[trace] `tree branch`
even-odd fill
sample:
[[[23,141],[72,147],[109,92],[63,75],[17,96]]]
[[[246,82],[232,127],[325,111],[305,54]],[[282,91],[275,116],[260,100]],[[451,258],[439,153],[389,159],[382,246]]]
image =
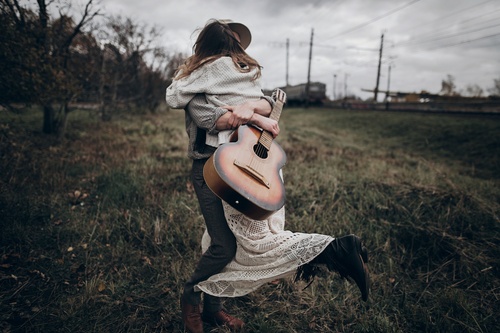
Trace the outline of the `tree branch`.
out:
[[[10,13],[12,17],[13,17],[18,27],[24,27],[25,23],[24,13],[22,9],[19,4],[18,0],[13,0],[13,2],[10,1],[12,0],[5,0],[0,2],[1,3],[5,3],[6,7],[10,9]],[[2,5],[3,12],[7,14],[9,14],[4,8]],[[16,11],[17,8],[17,13]]]
[[[94,11],[96,12],[90,13],[92,10],[91,8],[93,0],[89,0],[86,5],[82,17],[75,27],[72,33],[67,39],[65,43],[63,45],[63,49],[67,49],[72,43],[74,39],[81,31],[84,26],[93,19],[100,13],[99,10]]]

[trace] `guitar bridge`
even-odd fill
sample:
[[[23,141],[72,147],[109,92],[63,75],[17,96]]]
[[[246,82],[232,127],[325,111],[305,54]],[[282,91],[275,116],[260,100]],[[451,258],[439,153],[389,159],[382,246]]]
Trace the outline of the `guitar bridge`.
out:
[[[270,184],[263,175],[253,168],[251,166],[240,163],[238,160],[234,160],[234,165],[235,165],[258,181],[260,183],[268,188],[271,188]]]

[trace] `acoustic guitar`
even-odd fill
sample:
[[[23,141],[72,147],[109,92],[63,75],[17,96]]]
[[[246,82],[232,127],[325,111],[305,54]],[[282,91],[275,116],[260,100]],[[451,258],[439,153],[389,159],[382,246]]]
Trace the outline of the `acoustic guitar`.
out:
[[[271,133],[253,126],[242,125],[231,135],[230,142],[220,145],[204,166],[203,174],[205,181],[210,189],[219,197],[240,212],[253,219],[262,220],[268,217],[273,213],[283,207],[285,200],[285,190],[280,171],[286,162],[286,155],[283,149],[274,141]],[[286,101],[286,95],[281,89],[275,89],[272,96],[276,102],[269,117],[278,121],[283,107]]]

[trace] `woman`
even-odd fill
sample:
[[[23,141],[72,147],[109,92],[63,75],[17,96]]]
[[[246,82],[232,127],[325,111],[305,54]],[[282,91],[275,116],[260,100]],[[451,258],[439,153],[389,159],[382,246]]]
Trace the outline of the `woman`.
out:
[[[206,231],[202,241],[203,254],[192,276],[185,285],[181,300],[182,317],[186,329],[190,332],[203,332],[202,321],[217,325],[224,325],[234,330],[242,329],[244,322],[229,315],[221,306],[220,297],[235,297],[249,293],[265,283],[294,274],[307,280],[314,273],[314,265],[322,264],[346,277],[354,279],[361,291],[363,300],[368,298],[369,278],[365,263],[367,259],[366,249],[362,248],[360,239],[353,235],[339,238],[318,234],[293,233],[284,229],[284,207],[263,221],[252,220],[222,201],[209,190],[203,179],[203,165],[220,144],[228,142],[231,132],[243,124],[255,125],[270,132],[275,138],[279,133],[278,123],[268,117],[274,104],[274,99],[263,95],[259,82],[261,68],[257,61],[244,52],[251,40],[251,34],[246,26],[230,21],[210,20],[201,31],[194,46],[194,53],[178,70],[172,84],[167,88],[166,99],[170,107],[185,109],[186,125],[189,138],[188,156],[193,159],[191,176],[206,225]],[[205,292],[202,315],[200,311],[201,292]]]

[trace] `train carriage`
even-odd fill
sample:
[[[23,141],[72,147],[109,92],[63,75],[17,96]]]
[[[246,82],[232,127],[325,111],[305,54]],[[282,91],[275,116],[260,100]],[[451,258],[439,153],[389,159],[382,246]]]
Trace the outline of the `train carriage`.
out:
[[[285,91],[287,95],[287,103],[290,105],[304,105],[307,103],[310,105],[322,105],[326,99],[326,84],[319,82],[311,82],[309,89],[309,96],[307,96],[307,83],[292,86],[282,87],[281,89]]]

